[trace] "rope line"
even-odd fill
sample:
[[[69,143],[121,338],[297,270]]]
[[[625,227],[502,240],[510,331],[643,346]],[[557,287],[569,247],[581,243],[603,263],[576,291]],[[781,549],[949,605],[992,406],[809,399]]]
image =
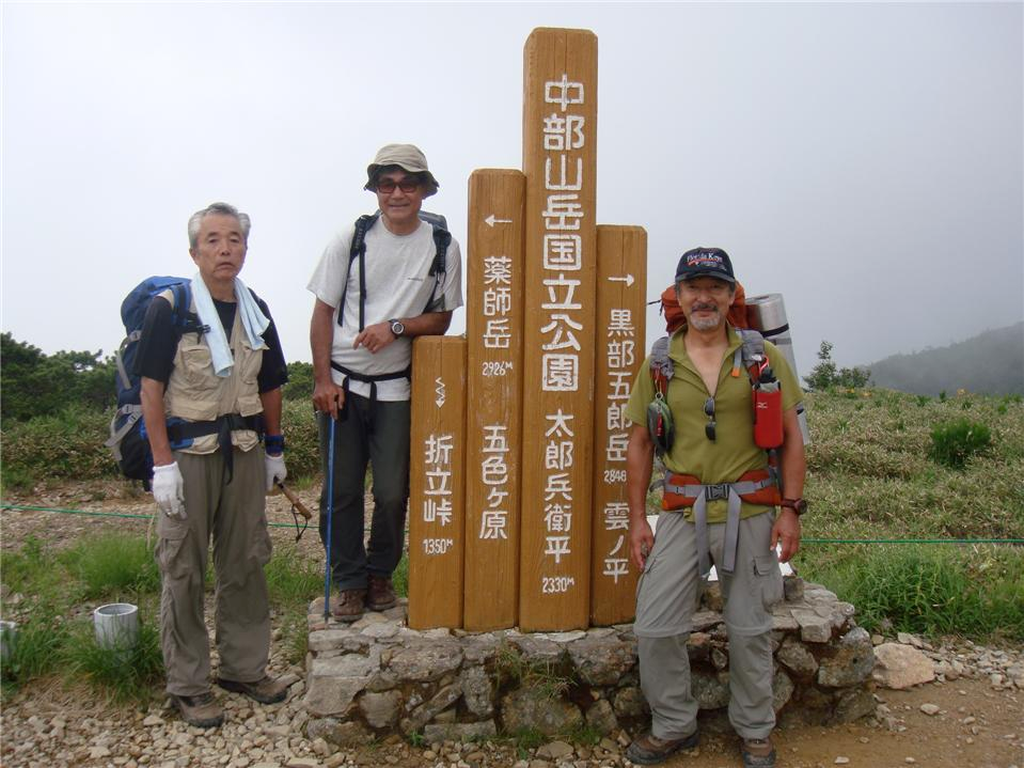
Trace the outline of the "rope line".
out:
[[[1024,544],[1024,539],[1018,538],[942,539],[889,539],[877,538],[857,539],[835,538],[809,538],[801,538],[801,544]],[[129,518],[149,520],[154,516],[150,514],[138,514],[105,512],[52,508],[36,506],[9,504],[0,504],[0,510],[29,511],[37,511],[103,517]],[[275,527],[294,528],[293,524],[268,522],[268,526]]]

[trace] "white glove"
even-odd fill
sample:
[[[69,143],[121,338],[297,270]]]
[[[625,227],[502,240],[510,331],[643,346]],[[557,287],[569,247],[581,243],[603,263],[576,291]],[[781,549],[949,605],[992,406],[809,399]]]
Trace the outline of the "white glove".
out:
[[[184,505],[184,481],[176,462],[166,465],[154,466],[153,471],[152,492],[157,505],[168,517],[184,520],[187,516]]]
[[[268,494],[275,489],[276,483],[284,480],[287,476],[283,453],[276,455],[265,454],[266,480],[266,488]]]

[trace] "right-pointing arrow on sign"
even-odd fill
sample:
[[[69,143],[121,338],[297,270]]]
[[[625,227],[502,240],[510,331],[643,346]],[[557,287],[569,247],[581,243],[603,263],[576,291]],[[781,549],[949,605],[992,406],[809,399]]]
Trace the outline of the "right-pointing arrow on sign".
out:
[[[607,279],[610,281],[620,282],[624,282],[628,288],[630,286],[634,283],[634,278],[631,273],[624,276],[609,276]]]

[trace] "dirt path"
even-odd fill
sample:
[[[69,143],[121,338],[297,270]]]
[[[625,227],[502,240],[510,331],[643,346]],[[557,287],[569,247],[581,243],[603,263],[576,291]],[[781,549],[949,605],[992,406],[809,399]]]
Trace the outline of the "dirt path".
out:
[[[780,767],[813,768],[841,765],[881,768],[912,765],[940,768],[1024,768],[1024,689],[996,689],[987,677],[978,676],[920,686],[906,691],[876,690],[880,704],[888,708],[888,723],[870,720],[851,725],[824,728],[806,725],[792,716],[783,719],[775,735]],[[83,535],[105,529],[145,532],[149,521],[141,519],[63,514],[53,512],[4,509],[0,518],[0,541],[5,551],[17,551],[29,535],[62,548]],[[82,717],[101,718],[96,702],[67,694],[57,694],[52,685],[26,688],[8,702],[3,713],[3,766],[55,765],[39,755],[18,755],[10,740],[34,714],[36,731],[41,720],[73,723]],[[126,493],[122,484],[86,484],[41,492],[31,498],[9,499],[5,503],[69,510],[85,510],[117,514],[149,515],[153,505],[147,495]],[[384,745],[348,755],[344,761],[321,755],[323,765],[452,766],[445,757],[453,750],[444,747],[436,754],[401,743]],[[718,720],[705,722],[701,748],[672,759],[666,765],[699,768],[729,768],[740,765],[735,737]],[[539,768],[557,765],[531,754],[524,762],[511,746],[478,747],[466,744],[461,751],[464,765]],[[578,767],[624,765],[619,753],[584,747],[556,764]],[[268,514],[271,522],[292,524],[289,505],[281,496],[271,499]],[[298,547],[311,557],[322,557],[314,520]],[[271,528],[276,545],[294,542],[294,529]],[[67,765],[126,765],[111,758],[83,758]],[[315,514],[317,491],[310,489],[298,493]],[[938,707],[938,713],[928,716],[920,707],[929,703]],[[1024,648],[1005,649],[1018,658]]]

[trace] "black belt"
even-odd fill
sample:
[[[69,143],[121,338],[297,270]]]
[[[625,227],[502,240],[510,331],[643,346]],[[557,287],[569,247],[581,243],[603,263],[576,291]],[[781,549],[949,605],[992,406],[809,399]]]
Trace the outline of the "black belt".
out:
[[[348,405],[349,379],[354,379],[361,382],[370,384],[370,398],[371,415],[375,410],[377,399],[377,391],[376,382],[405,378],[411,380],[411,365],[400,371],[390,373],[371,375],[360,373],[347,368],[331,360],[330,366],[344,375],[342,386],[346,398],[339,416],[339,420],[343,421],[347,419],[348,411]],[[374,419],[371,418],[368,430],[372,432]]]
[[[216,433],[218,446],[221,451],[228,475],[227,484],[233,479],[233,448],[230,434],[237,430],[252,430],[262,435],[264,428],[264,421],[262,413],[244,417],[239,414],[227,414],[210,421],[179,421],[167,425],[168,438],[172,444]]]

